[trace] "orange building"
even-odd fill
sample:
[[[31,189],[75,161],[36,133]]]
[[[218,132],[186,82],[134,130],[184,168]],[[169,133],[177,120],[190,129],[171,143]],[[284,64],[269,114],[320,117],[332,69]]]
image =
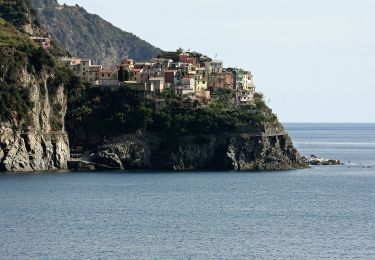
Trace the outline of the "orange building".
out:
[[[232,89],[234,88],[234,76],[232,72],[224,71],[226,72],[218,72],[213,74],[208,78],[210,78],[209,87],[223,88]]]

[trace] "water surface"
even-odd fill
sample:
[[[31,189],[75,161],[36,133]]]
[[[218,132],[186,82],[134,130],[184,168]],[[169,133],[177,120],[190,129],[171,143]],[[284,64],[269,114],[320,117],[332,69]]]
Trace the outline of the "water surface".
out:
[[[287,128],[303,154],[315,154],[345,161],[351,160],[350,166],[320,167],[304,170],[267,173],[110,173],[73,173],[0,176],[0,259],[7,259],[178,259],[333,259],[375,259],[375,168],[371,167],[375,161],[375,125],[332,125],[288,124]]]

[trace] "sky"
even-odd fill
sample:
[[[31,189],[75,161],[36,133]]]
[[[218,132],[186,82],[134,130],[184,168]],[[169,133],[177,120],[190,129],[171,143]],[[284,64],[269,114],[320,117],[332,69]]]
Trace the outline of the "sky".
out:
[[[233,0],[193,0],[187,1],[165,0],[156,1],[152,0],[132,1],[128,0],[59,0],[60,4],[79,5],[85,8],[88,12],[97,14],[121,29],[131,32],[163,50],[175,50],[180,47],[200,52],[224,61],[224,67],[239,67],[252,71],[257,90],[264,94],[267,102],[282,122],[375,122],[375,1],[371,0]]]

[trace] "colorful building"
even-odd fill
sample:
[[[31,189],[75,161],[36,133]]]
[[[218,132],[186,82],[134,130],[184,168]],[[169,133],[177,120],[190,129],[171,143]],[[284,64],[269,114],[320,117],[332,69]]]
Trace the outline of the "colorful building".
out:
[[[164,72],[165,83],[174,84],[176,82],[178,74],[178,71],[176,70],[168,70]]]
[[[234,87],[234,80],[233,73],[228,71],[222,71],[224,72],[219,72],[211,74],[210,77],[212,84],[213,82],[212,87],[218,88],[222,88],[233,89]]]
[[[251,72],[236,68],[230,68],[226,70],[229,71],[233,73],[234,79],[234,84],[236,92],[236,96],[235,98],[238,103],[241,103],[252,102],[255,91],[255,86],[254,86]]]
[[[200,75],[196,75],[195,78],[195,92],[199,92],[207,90],[208,86],[208,83],[206,78],[204,78]]]
[[[179,61],[182,63],[186,63],[194,65],[198,65],[198,63],[197,58],[194,57],[190,57],[190,54],[188,53],[181,53],[179,56]]]
[[[86,83],[90,83],[94,81],[99,80],[99,73],[101,69],[102,71],[102,66],[100,65],[92,65],[92,64],[90,59],[72,59],[72,60],[69,66],[75,75],[79,77],[82,81]]]

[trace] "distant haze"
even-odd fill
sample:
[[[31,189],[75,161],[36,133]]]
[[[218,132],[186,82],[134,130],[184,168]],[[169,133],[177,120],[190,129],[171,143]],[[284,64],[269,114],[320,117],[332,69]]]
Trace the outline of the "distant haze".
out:
[[[224,61],[225,67],[238,66],[253,72],[258,90],[264,93],[270,105],[283,122],[375,122],[375,1],[371,0],[318,0],[312,1],[290,0],[234,0],[230,1],[218,0],[193,0],[187,1],[165,0],[160,1],[150,0],[137,1],[121,0],[98,1],[94,0],[62,0],[69,5],[78,4],[90,12],[98,14],[115,25],[127,31],[132,32],[154,45],[165,50],[174,50],[179,47],[195,50]]]

